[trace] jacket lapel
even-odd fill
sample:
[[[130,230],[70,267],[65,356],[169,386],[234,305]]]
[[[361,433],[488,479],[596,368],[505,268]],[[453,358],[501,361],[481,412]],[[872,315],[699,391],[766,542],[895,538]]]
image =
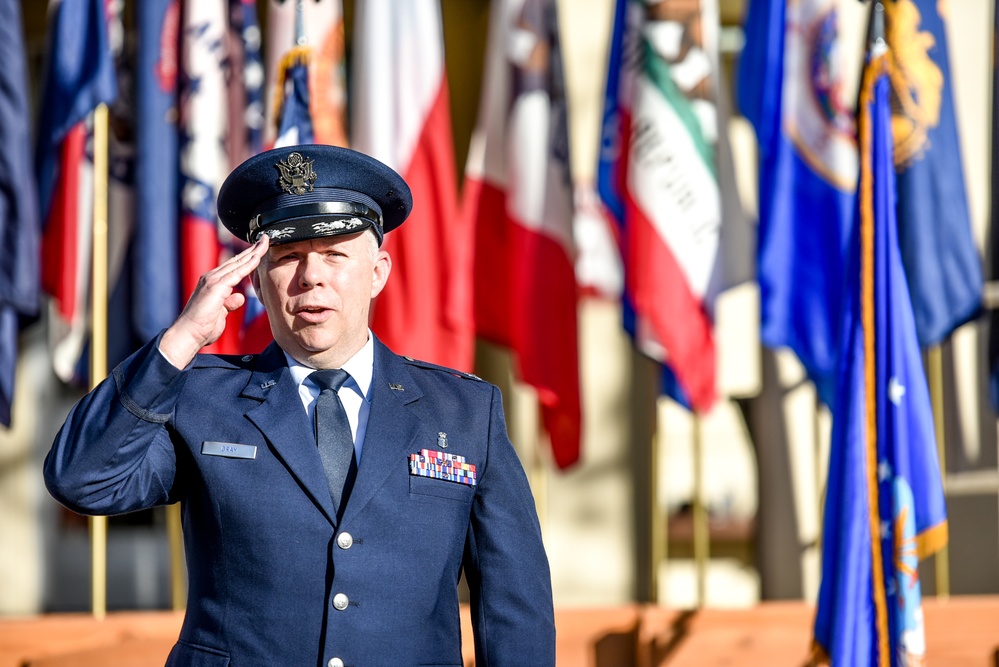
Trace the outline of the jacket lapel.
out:
[[[261,431],[290,472],[299,482],[307,494],[332,524],[336,526],[335,513],[326,478],[315,442],[315,437],[298,393],[298,388],[288,369],[283,353],[274,342],[259,356],[256,367],[242,395],[262,401],[260,405],[253,408],[246,413],[246,417]]]
[[[355,517],[379,490],[393,471],[408,465],[408,454],[418,450],[416,443],[418,434],[425,430],[424,424],[406,405],[419,399],[423,395],[404,362],[376,338],[371,393],[371,403],[363,449],[356,479],[345,509],[344,520]]]

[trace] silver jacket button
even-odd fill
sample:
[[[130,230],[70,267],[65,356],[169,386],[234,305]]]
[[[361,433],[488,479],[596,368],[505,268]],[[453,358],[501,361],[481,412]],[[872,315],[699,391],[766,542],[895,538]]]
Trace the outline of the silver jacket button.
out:
[[[346,532],[341,532],[337,537],[337,543],[340,548],[345,550],[350,548],[353,543],[353,539],[351,535]]]
[[[329,660],[326,667],[344,667],[344,663],[343,660],[337,657],[334,657]]]
[[[339,593],[334,596],[333,601],[333,605],[336,610],[342,611],[346,609],[349,603],[349,599],[344,593]]]

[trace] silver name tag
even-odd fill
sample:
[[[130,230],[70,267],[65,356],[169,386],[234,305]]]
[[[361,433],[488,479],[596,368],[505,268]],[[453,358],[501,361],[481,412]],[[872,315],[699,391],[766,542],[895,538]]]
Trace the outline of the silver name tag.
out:
[[[202,447],[201,453],[205,455],[221,456],[230,458],[255,459],[257,450],[257,446],[243,444],[212,441],[204,441]]]

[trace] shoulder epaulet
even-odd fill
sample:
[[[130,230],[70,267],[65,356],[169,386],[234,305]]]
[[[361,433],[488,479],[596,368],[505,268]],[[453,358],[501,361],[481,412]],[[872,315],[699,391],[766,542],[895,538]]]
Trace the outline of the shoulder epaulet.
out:
[[[485,381],[474,374],[461,371],[447,367],[416,359],[408,356],[403,356],[403,358],[408,365],[429,370],[441,371],[458,377],[483,382]]]
[[[246,354],[247,355],[227,354],[223,355],[217,354],[197,354],[193,363],[193,367],[208,368],[230,368],[235,370],[240,369],[249,369],[258,355]]]

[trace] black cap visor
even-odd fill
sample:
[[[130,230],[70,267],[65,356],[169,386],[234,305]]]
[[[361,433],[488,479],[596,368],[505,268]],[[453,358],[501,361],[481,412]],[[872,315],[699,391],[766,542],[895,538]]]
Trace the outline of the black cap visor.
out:
[[[362,204],[347,202],[315,202],[294,206],[288,206],[255,216],[250,223],[248,241],[255,242],[263,232],[269,236],[272,244],[281,244],[336,235],[357,233],[369,227],[373,229],[380,245],[383,237],[381,216],[374,210]]]

